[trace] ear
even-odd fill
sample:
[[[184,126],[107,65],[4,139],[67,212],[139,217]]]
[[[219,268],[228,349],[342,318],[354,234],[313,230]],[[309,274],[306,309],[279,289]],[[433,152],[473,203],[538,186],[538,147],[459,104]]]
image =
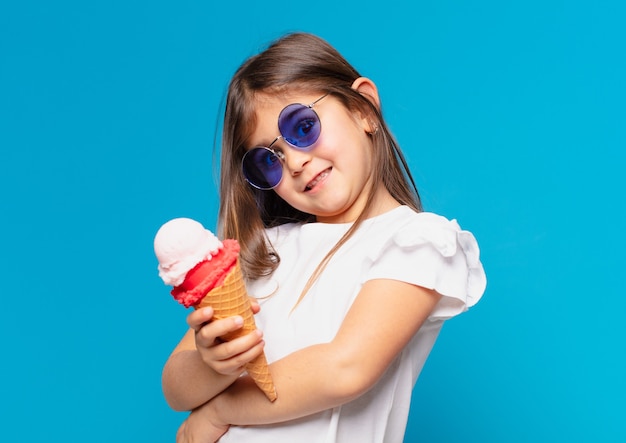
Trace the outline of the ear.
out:
[[[365,77],[359,77],[352,83],[352,88],[368,99],[379,111],[380,109],[380,101],[377,88],[373,81]],[[371,115],[361,115],[361,122],[366,133],[372,134],[378,130],[377,123],[371,119]]]
[[[356,90],[367,98],[376,106],[376,108],[380,109],[380,101],[378,93],[377,88],[373,81],[365,77],[359,77],[354,81],[352,85],[352,89]]]

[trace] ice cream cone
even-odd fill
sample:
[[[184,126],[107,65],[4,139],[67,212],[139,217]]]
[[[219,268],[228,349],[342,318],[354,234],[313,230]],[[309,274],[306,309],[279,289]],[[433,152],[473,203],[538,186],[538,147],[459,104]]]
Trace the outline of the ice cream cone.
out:
[[[196,309],[208,306],[213,308],[215,320],[238,315],[244,319],[244,326],[236,331],[220,337],[227,341],[253,332],[256,328],[250,301],[245,286],[238,259],[240,247],[236,239],[226,239],[221,243],[214,234],[204,228],[200,222],[186,218],[177,218],[169,221],[160,228],[155,237],[154,244],[155,253],[159,262],[159,275],[165,283],[173,287],[171,293],[175,300],[187,308],[192,306]],[[245,366],[248,373],[271,402],[277,397],[275,388],[271,378],[265,354],[263,353]]]
[[[239,315],[244,319],[243,328],[220,337],[227,341],[250,333],[256,329],[255,321],[238,260],[236,264],[228,273],[222,285],[216,287],[207,293],[204,298],[193,308],[197,309],[207,306],[213,307],[215,320]],[[276,391],[269,370],[267,361],[264,352],[245,366],[247,372],[257,385],[265,394],[272,403],[277,397]]]

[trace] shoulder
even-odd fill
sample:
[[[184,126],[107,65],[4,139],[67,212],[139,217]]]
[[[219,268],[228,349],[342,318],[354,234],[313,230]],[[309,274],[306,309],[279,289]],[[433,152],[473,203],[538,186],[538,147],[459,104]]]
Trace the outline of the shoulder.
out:
[[[398,211],[394,228],[390,236],[391,241],[401,247],[417,247],[429,244],[443,256],[455,255],[458,246],[477,247],[477,243],[472,233],[461,228],[456,219],[449,219],[441,215],[429,212],[416,212],[407,207],[402,207],[403,211]]]
[[[365,235],[373,235],[381,246],[395,245],[402,248],[422,246],[430,243],[444,255],[453,254],[456,246],[458,237],[468,235],[473,237],[470,232],[462,230],[456,220],[450,220],[443,216],[429,212],[418,212],[406,206],[402,206],[365,222],[363,228]]]
[[[434,213],[426,212],[417,212],[405,206],[392,210],[386,217],[380,219],[381,223],[377,223],[379,229],[375,230],[379,239],[376,243],[376,247],[370,247],[370,258],[374,260],[386,252],[398,249],[406,251],[419,251],[419,256],[452,257],[459,254],[464,256],[472,265],[479,261],[479,251],[478,244],[473,234],[469,231],[462,229],[457,221]]]
[[[389,212],[390,218],[394,223],[416,226],[446,227],[453,226],[459,227],[455,219],[449,219],[441,215],[431,212],[418,212],[407,206],[401,206]]]
[[[477,241],[472,233],[461,228],[455,219],[450,220],[440,215],[426,212],[419,213],[405,207],[394,212],[381,226],[386,228],[386,235],[379,232],[380,240],[372,244],[367,253],[370,264],[367,277],[394,279],[435,290],[445,296],[441,305],[450,304],[450,297],[461,303],[453,302],[454,309],[437,312],[437,316],[447,317],[460,312],[478,301],[484,292],[486,279],[480,259],[480,253]]]

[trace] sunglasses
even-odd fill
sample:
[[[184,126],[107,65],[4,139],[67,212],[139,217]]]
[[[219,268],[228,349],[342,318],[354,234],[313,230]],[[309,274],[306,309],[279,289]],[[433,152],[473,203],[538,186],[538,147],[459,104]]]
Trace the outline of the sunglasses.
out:
[[[318,115],[312,107],[328,95],[328,93],[308,105],[296,103],[286,106],[280,113],[278,119],[278,127],[280,135],[275,138],[268,147],[258,146],[247,151],[242,160],[242,166],[243,174],[247,182],[254,187],[261,190],[271,190],[281,182],[283,175],[283,162],[285,157],[282,152],[273,150],[272,147],[278,140],[282,139],[289,145],[295,149],[306,151],[310,149],[318,139],[321,132],[321,123]]]

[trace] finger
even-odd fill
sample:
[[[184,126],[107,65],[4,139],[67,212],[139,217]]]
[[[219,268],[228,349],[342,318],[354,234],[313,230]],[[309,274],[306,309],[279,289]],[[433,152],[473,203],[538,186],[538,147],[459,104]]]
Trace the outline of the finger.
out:
[[[210,353],[207,353],[207,356],[215,361],[225,361],[230,360],[249,351],[252,348],[258,345],[262,341],[263,333],[259,330],[255,330],[255,331],[227,342],[221,343],[212,347]]]
[[[263,353],[265,345],[265,341],[261,339],[254,345],[245,351],[237,355],[231,359],[235,365],[243,366],[251,361]]]
[[[185,434],[186,421],[184,421],[178,429],[177,431],[176,438],[176,443],[185,443],[185,438],[184,434]]]
[[[216,320],[204,325],[198,330],[196,332],[196,345],[199,346],[209,347],[214,345],[217,338],[231,332],[241,329],[245,320],[240,316],[234,316],[223,319]]]
[[[252,310],[253,313],[256,314],[260,311],[260,305],[258,302],[256,298],[250,297],[250,302]]]
[[[187,317],[187,322],[190,328],[197,332],[213,318],[214,312],[211,306],[192,311]]]
[[[239,374],[244,370],[244,366],[262,353],[264,349],[265,344],[264,340],[258,340],[253,346],[247,347],[241,352],[223,360],[215,360],[211,361],[213,369],[222,374],[227,375],[234,375]],[[224,346],[225,347],[232,345],[232,342],[222,344],[220,347]],[[231,348],[231,351],[227,351],[225,355],[231,355],[234,348]]]

